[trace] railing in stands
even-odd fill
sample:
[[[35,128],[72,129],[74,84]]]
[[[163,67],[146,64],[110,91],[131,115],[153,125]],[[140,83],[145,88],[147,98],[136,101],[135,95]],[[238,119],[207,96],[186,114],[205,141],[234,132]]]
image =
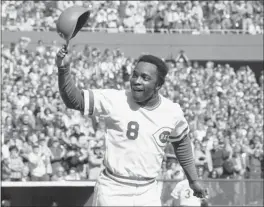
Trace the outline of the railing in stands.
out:
[[[206,30],[186,29],[165,29],[161,28],[157,29],[151,28],[146,28],[145,32],[138,32],[136,31],[132,28],[124,28],[120,30],[119,28],[101,28],[87,27],[83,27],[81,31],[97,32],[114,33],[124,32],[129,33],[162,33],[189,34],[238,34],[253,34],[248,31],[249,30],[237,29],[212,29]],[[2,30],[22,31],[28,31],[26,30],[22,30],[18,27],[12,26],[11,27],[7,26],[2,26]],[[33,27],[32,30],[35,31],[55,31],[55,29],[53,29],[42,27]],[[257,34],[264,34],[264,30],[263,29],[258,32],[255,33]]]

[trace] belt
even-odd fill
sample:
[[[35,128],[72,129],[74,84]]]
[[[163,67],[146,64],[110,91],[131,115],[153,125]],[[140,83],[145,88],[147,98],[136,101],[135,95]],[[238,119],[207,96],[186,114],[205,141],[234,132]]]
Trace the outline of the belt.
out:
[[[116,174],[112,172],[109,168],[105,168],[103,171],[104,175],[105,175],[119,182],[122,182],[134,184],[149,184],[155,181],[155,178],[139,177],[130,177],[119,175]]]

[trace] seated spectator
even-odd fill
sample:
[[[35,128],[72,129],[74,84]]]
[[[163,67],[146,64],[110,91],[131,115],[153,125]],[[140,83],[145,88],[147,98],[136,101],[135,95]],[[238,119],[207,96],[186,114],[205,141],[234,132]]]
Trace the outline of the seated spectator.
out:
[[[43,125],[46,126],[50,125],[50,124],[53,120],[54,119],[54,115],[52,113],[50,108],[45,108],[45,111],[44,109],[43,113],[40,114],[40,118],[42,122]]]
[[[199,179],[208,179],[208,175],[205,170],[205,167],[201,166],[200,165],[197,169],[197,172]]]
[[[253,154],[248,156],[247,166],[249,170],[250,178],[253,179],[259,179],[261,178],[262,170],[263,154],[263,150],[262,152],[261,148],[255,148]]]
[[[18,153],[18,148],[16,146],[12,146],[9,148],[10,154],[10,156],[8,160],[8,166],[10,170],[10,181],[22,181],[22,175],[24,167],[24,164],[21,157],[20,157]]]
[[[246,164],[244,159],[243,158],[242,150],[241,146],[237,144],[234,148],[234,152],[232,154],[232,160],[234,164],[234,170],[237,178],[240,177],[240,178],[245,175],[244,174],[246,170]]]
[[[10,156],[10,150],[9,150],[11,146],[15,146],[15,141],[12,139],[6,139],[5,138],[4,143],[2,146],[2,151],[1,149],[2,156],[2,160],[4,159],[8,159]]]
[[[41,138],[40,140],[39,138],[39,143],[40,153],[44,155],[45,157],[45,163],[46,169],[46,173],[50,176],[52,173],[51,161],[52,153],[48,146],[48,140],[44,139],[46,138]]]
[[[66,169],[67,171],[71,169],[73,167],[77,168],[80,165],[82,165],[82,157],[81,147],[79,145],[77,138],[75,136],[71,136],[70,139],[71,140],[67,143],[66,144],[66,148],[67,152],[64,157],[64,160],[63,165]]]
[[[75,124],[73,127],[73,133],[70,135],[76,137],[77,139],[82,135],[84,134],[81,132],[80,125],[79,124]]]
[[[86,164],[86,160],[83,164],[79,166],[78,165],[79,169],[77,169],[78,174],[79,173],[81,181],[82,180],[89,180],[89,175],[90,171],[88,161],[88,159]]]
[[[6,116],[5,119],[4,123],[4,127],[5,133],[10,134],[15,127],[14,119],[13,121],[11,116]]]
[[[67,179],[65,179],[66,173],[65,169],[61,166],[57,166],[59,167],[55,168],[53,172],[54,172],[51,178],[51,181],[63,181]]]
[[[208,176],[208,172],[211,172],[212,170],[212,160],[210,152],[207,148],[206,150],[206,145],[203,141],[201,144],[198,140],[195,140],[194,143],[194,152],[195,164],[197,168],[202,167],[203,167],[205,176]]]
[[[2,158],[1,167],[1,180],[4,181],[10,181],[11,169],[9,167],[9,160],[8,158],[4,158],[3,160]]]
[[[213,143],[213,148],[214,149],[210,150],[212,161],[213,170],[216,170],[219,176],[221,176],[223,173],[223,168],[224,160],[228,158],[229,157],[229,153],[227,153],[225,149],[221,148],[219,141],[216,138]],[[229,166],[228,164],[227,166]]]
[[[75,180],[73,181],[81,180],[81,178],[79,174],[76,170],[77,169],[73,167],[73,169],[72,167],[69,171],[69,174],[65,176],[65,180],[71,181]]]
[[[261,149],[254,149],[254,151],[252,155],[249,155],[248,160],[247,166],[249,171],[249,178],[252,179],[261,179],[263,167],[263,152],[261,152]],[[261,196],[262,191],[261,188],[261,183],[258,181],[254,181],[249,184],[249,200],[252,201],[257,201]]]
[[[22,181],[25,182],[30,181],[30,175],[29,174],[30,170],[29,169],[28,164],[24,163],[25,164],[22,172]]]
[[[184,175],[184,173],[181,167],[178,162],[179,161],[172,161],[170,165],[165,177],[167,178],[165,179],[182,179]]]
[[[89,179],[92,180],[96,180],[98,177],[103,168],[103,153],[100,147],[96,146],[95,145],[89,155],[88,161],[89,167]]]
[[[47,172],[47,162],[46,157],[45,155],[41,153],[40,147],[38,145],[34,145],[33,148],[33,152],[29,153],[28,157],[29,163],[30,173],[32,182],[33,181],[48,181],[50,180],[49,176]]]
[[[220,178],[227,179],[231,179],[235,178],[235,173],[234,164],[232,160],[233,159],[228,158],[224,158],[226,159],[224,160],[222,166],[221,170],[222,168],[222,173],[221,173]],[[219,169],[217,168],[215,169],[216,171],[221,172],[220,170],[216,170],[216,169]]]
[[[62,166],[62,161],[65,155],[66,151],[66,150],[63,146],[62,144],[61,146],[58,140],[54,138],[51,142],[51,148],[50,146],[51,156],[51,160],[52,172],[53,172],[57,171],[55,170]]]

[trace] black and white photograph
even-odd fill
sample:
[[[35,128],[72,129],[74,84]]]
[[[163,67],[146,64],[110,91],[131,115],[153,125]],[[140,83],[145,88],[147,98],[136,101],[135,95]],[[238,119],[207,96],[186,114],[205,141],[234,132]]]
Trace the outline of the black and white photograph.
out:
[[[236,0],[222,1],[218,0],[196,1],[192,0],[156,1],[20,1],[1,0],[1,207],[48,207],[131,206],[201,207],[218,206],[263,206],[264,159],[263,146],[264,120],[264,83],[263,38],[264,0]]]

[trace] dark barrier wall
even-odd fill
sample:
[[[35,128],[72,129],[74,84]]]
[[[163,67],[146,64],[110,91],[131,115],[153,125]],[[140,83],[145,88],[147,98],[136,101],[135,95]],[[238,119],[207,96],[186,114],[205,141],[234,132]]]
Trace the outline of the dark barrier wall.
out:
[[[1,200],[11,200],[11,207],[19,207],[23,206],[32,207],[36,207],[40,206],[44,207],[50,207],[55,200],[57,205],[65,207],[67,206],[71,207],[75,207],[92,206],[92,202],[94,186],[77,187],[73,186],[66,187],[60,186],[62,187],[53,187],[55,186],[47,187],[40,186],[36,187],[5,187],[1,189]]]
[[[214,34],[210,35],[164,34],[144,34],[122,33],[114,33],[116,34],[103,33],[81,32],[72,40],[71,45],[77,44],[76,45],[77,50],[81,49],[85,43],[92,46],[97,47],[102,50],[106,48],[114,49],[119,48],[125,52],[126,56],[137,57],[141,54],[146,53],[151,53],[166,58],[176,57],[180,50],[184,50],[190,59],[195,60],[222,60],[229,61],[227,60],[238,61],[263,61],[263,35],[218,35]],[[42,39],[44,43],[50,44],[52,40],[56,40],[62,44],[63,41],[56,32],[16,32],[2,31],[2,42],[6,44],[17,40],[22,36],[30,37],[32,40],[30,47],[32,48],[36,46],[39,39]]]
[[[1,188],[1,199],[11,201],[11,206],[14,207],[29,206],[27,207],[51,206],[52,202],[56,201],[58,206],[67,207],[75,207],[92,206],[93,192],[94,187],[90,185],[88,186],[74,186],[74,183],[70,186],[38,186],[38,185],[23,187],[23,183],[19,186],[8,187],[7,185]],[[252,206],[252,203],[255,203],[255,206],[263,206],[263,180],[253,179],[244,180],[226,179],[214,179],[212,180],[203,180],[204,184],[208,190],[209,196],[208,203],[209,201],[210,206]],[[170,195],[178,181],[167,181],[160,183],[161,202],[164,204],[172,197]],[[77,184],[80,181],[76,181]]]

